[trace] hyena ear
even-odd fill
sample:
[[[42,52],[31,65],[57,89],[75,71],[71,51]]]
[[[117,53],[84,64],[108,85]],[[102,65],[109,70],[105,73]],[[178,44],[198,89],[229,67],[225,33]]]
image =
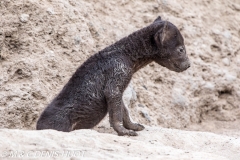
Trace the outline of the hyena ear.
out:
[[[157,44],[157,46],[163,46],[165,39],[166,41],[168,27],[168,23],[169,22],[165,21],[163,26],[154,36],[155,41]]]
[[[153,23],[160,22],[162,21],[160,16],[158,16],[154,21]]]

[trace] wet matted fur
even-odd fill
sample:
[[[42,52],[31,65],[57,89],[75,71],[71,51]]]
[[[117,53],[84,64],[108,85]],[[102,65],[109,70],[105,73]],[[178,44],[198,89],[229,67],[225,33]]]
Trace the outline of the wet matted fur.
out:
[[[37,130],[46,129],[53,129],[67,132],[78,129],[88,129],[93,127],[99,123],[104,118],[108,111],[110,124],[119,135],[124,135],[137,136],[136,132],[145,129],[141,124],[131,122],[128,111],[123,102],[122,97],[124,91],[131,79],[133,74],[138,70],[153,61],[173,71],[182,72],[191,66],[184,45],[184,40],[180,32],[175,25],[167,21],[162,21],[160,16],[153,23],[146,27],[135,32],[93,55],[79,67],[62,90],[45,109],[38,120],[37,125]]]

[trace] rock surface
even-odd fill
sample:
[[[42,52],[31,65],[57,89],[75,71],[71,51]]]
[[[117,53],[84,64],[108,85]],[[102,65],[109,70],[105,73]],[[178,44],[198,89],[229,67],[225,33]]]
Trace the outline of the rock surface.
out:
[[[218,135],[211,133],[203,132],[183,131],[172,129],[166,129],[159,127],[148,127],[137,137],[122,137],[112,134],[104,133],[106,134],[99,133],[93,130],[80,130],[67,133],[50,130],[38,131],[30,131],[11,129],[13,130],[3,129],[0,130],[0,136],[2,140],[0,142],[0,156],[4,159],[3,157],[8,158],[14,158],[31,159],[35,158],[54,159],[72,159],[70,160],[79,159],[143,159],[176,160],[184,160],[188,159],[195,160],[200,160],[204,159],[213,160],[237,160],[240,156],[240,138]]]

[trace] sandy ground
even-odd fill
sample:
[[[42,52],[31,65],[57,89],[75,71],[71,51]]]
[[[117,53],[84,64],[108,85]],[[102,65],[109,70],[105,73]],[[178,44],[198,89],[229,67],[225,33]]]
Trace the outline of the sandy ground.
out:
[[[56,148],[63,149],[66,143],[72,150],[77,146],[84,150],[80,144],[87,144],[85,157],[96,158],[97,156],[109,158],[137,157],[144,159],[144,157],[164,159],[214,159],[238,159],[239,155],[240,119],[240,21],[240,0],[225,1],[221,0],[205,1],[165,0],[143,0],[135,1],[117,0],[113,1],[81,0],[76,1],[70,0],[0,0],[0,117],[1,151],[10,150],[17,146],[24,150],[38,149],[49,150],[50,146],[56,144]],[[180,30],[185,39],[186,48],[192,64],[190,69],[182,73],[175,73],[154,63],[150,64],[135,74],[132,80],[132,85],[125,94],[125,102],[129,107],[132,117],[136,121],[148,126],[148,131],[140,132],[138,137],[117,137],[109,125],[107,116],[94,130],[84,131],[75,131],[71,133],[64,133],[52,131],[24,131],[35,129],[37,119],[42,111],[47,105],[62,88],[77,68],[81,64],[91,55],[138,29],[147,26],[159,15],[164,19],[174,23]],[[39,143],[35,145],[30,141],[41,141],[46,142],[45,146]],[[157,143],[151,144],[152,137],[157,137]],[[88,145],[87,141],[92,137],[93,143]],[[101,149],[102,144],[108,150]],[[127,142],[131,142],[130,146],[126,147]],[[71,145],[67,143],[71,141],[75,145]],[[173,138],[172,133],[179,138]],[[91,145],[96,147],[91,150]],[[29,142],[26,138],[32,138]],[[19,138],[24,139],[24,143]],[[49,141],[52,137],[54,141]],[[111,142],[116,139],[116,143]],[[138,154],[142,153],[143,157]]]
[[[159,127],[147,127],[146,130],[142,131],[138,137],[120,137],[116,135],[107,133],[103,134],[93,130],[80,130],[66,133],[50,130],[40,131],[36,133],[36,131],[29,131],[12,129],[14,130],[1,129],[0,132],[1,139],[5,139],[0,141],[0,153],[7,158],[18,158],[31,159],[35,158],[56,159],[150,159],[173,160],[184,160],[188,159],[195,160],[200,160],[204,159],[213,160],[226,160],[230,159],[235,160],[239,159],[240,155],[240,138],[236,138],[227,136],[223,136],[211,133],[203,132],[198,132],[182,131],[174,129],[167,129]]]

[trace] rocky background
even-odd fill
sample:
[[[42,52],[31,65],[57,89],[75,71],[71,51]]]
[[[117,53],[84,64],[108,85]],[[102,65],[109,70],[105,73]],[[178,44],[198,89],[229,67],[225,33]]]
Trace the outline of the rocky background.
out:
[[[188,1],[184,0],[141,0],[137,1],[131,0],[105,0],[99,1],[93,0],[0,0],[0,108],[0,128],[13,129],[25,129],[30,130],[35,129],[36,122],[40,114],[47,105],[60,91],[78,67],[91,55],[131,33],[152,23],[155,18],[160,15],[162,19],[170,21],[179,28],[185,40],[186,49],[192,63],[191,68],[182,73],[176,73],[153,63],[142,69],[134,75],[131,85],[126,92],[125,97],[133,119],[146,125],[151,126],[189,130],[209,131],[236,137],[240,137],[240,27],[240,0],[227,1],[221,0]],[[107,118],[93,129],[99,132],[116,134],[110,127]]]

